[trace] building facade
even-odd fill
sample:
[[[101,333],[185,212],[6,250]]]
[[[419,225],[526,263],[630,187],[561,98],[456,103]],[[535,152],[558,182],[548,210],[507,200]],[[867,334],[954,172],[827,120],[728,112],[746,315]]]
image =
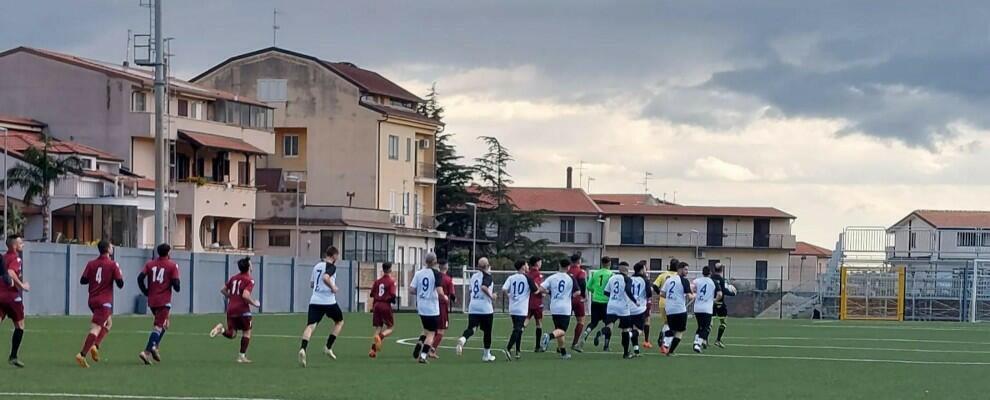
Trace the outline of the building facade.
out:
[[[317,248],[310,239],[290,235],[288,244],[283,246],[284,233],[295,229],[294,225],[277,217],[269,218],[256,231],[260,240],[293,249],[298,246],[304,255],[316,255],[329,244],[340,246],[345,258],[352,256],[358,261],[368,261],[366,249],[381,246],[390,247],[391,261],[418,264],[442,234],[434,230],[434,200],[436,173],[433,142],[440,123],[417,114],[416,109],[423,100],[378,74],[350,63],[325,61],[315,57],[278,48],[268,48],[232,57],[194,78],[192,82],[221,90],[258,98],[274,108],[275,155],[266,160],[263,173],[271,180],[265,190],[276,192],[305,191],[303,209],[322,209],[351,215],[347,222],[379,227],[379,213],[367,210],[384,210],[387,215],[388,232],[349,236],[349,230],[337,225],[342,214],[310,221],[310,236],[320,230],[325,238]],[[258,214],[285,215],[266,200],[258,202]],[[368,217],[368,221],[353,221],[354,217]]]
[[[887,263],[893,265],[902,265],[911,268],[940,267],[960,267],[977,260],[990,260],[990,211],[932,210],[915,210],[887,229]]]
[[[794,250],[790,253],[788,270],[784,283],[784,291],[790,291],[813,292],[817,290],[818,278],[827,272],[832,259],[832,250],[828,249],[805,242],[797,241]]]

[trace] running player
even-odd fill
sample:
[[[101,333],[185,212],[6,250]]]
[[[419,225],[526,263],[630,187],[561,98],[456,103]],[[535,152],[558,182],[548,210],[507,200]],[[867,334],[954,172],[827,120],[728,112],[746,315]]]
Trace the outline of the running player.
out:
[[[383,275],[374,282],[371,287],[370,296],[372,303],[372,325],[374,329],[373,341],[368,357],[375,358],[382,347],[383,340],[393,332],[394,320],[392,305],[397,301],[397,287],[395,281],[391,276],[392,262],[384,262],[382,266]]]
[[[686,278],[688,263],[680,262],[677,267],[677,276],[666,280],[662,289],[660,295],[666,299],[665,303],[667,318],[671,334],[671,341],[669,347],[665,345],[660,347],[661,352],[669,356],[674,354],[680,342],[687,325],[687,302],[695,298],[691,290],[690,283]]]
[[[329,358],[335,360],[336,356],[333,351],[333,346],[337,337],[340,333],[344,324],[343,315],[336,298],[338,288],[335,282],[336,276],[336,263],[339,252],[335,246],[329,246],[324,253],[324,260],[314,265],[311,275],[310,284],[312,291],[307,313],[307,324],[302,334],[300,350],[298,352],[298,363],[305,368],[307,364],[307,349],[311,336],[324,317],[328,317],[334,321],[334,326],[327,339],[323,352]]]
[[[529,306],[527,318],[527,324],[530,318],[535,321],[535,338],[536,336],[534,352],[542,352],[543,350],[540,345],[540,341],[543,335],[542,323],[543,315],[543,293],[538,291],[530,294],[529,301]],[[542,259],[537,256],[531,256],[528,261],[528,270],[527,274],[537,286],[541,285],[543,281],[543,277],[540,270],[542,266]]]
[[[711,273],[710,267],[706,266],[702,270],[702,277],[696,278],[693,282],[697,295],[694,305],[694,314],[698,325],[694,342],[693,350],[697,353],[701,353],[703,349],[707,347],[712,321],[713,303],[722,298],[722,292],[710,277]]]
[[[527,264],[525,260],[517,260],[514,265],[517,272],[506,279],[502,287],[502,292],[507,294],[509,303],[509,311],[513,329],[506,348],[507,353],[515,351],[514,355],[515,359],[519,359],[521,355],[520,349],[523,332],[525,328],[525,323],[528,312],[528,307],[530,294],[542,290],[527,274],[528,270]]]
[[[575,254],[570,257],[570,264],[568,272],[576,281],[580,290],[580,296],[574,297],[572,306],[573,312],[577,320],[572,342],[572,349],[577,352],[582,352],[578,346],[578,342],[583,331],[584,331],[586,311],[586,289],[587,273],[581,266],[581,254]]]
[[[607,306],[609,297],[604,294],[606,284],[613,274],[611,270],[611,260],[607,257],[602,257],[600,267],[592,272],[587,284],[587,290],[591,296],[591,322],[584,330],[581,335],[578,348],[583,349],[585,342],[597,325],[605,320]],[[604,328],[595,333],[594,344],[597,347]],[[610,341],[610,330],[606,330],[609,334],[605,340]]]
[[[557,352],[562,359],[570,359],[571,355],[567,353],[564,339],[566,335],[572,312],[572,298],[579,295],[580,291],[574,278],[566,272],[569,266],[567,263],[560,263],[556,273],[540,284],[550,297],[550,309],[554,326],[552,336],[557,342]],[[547,334],[542,336],[538,343],[541,351],[545,352],[550,342],[551,334]]]
[[[719,319],[719,325],[715,345],[721,348],[725,347],[722,341],[723,336],[727,326],[726,320],[728,315],[727,305],[724,300],[724,296],[733,296],[736,294],[726,290],[724,275],[724,265],[718,263],[711,278],[723,296],[720,298],[716,299],[714,307],[714,315]]]
[[[440,285],[442,281],[442,275],[437,268],[437,259],[435,254],[429,253],[424,257],[427,267],[420,270],[415,274],[410,285],[410,292],[417,296],[417,311],[421,319],[423,330],[413,352],[413,356],[420,364],[426,364],[430,349],[439,326],[440,312],[440,300],[446,297],[443,289]]]
[[[240,273],[230,278],[220,292],[228,301],[226,309],[226,328],[223,323],[217,324],[208,335],[212,338],[221,335],[228,339],[235,339],[238,330],[242,332],[239,352],[236,362],[243,364],[252,363],[246,356],[250,342],[252,329],[252,315],[250,307],[261,308],[261,303],[251,297],[255,282],[251,275],[253,270],[250,257],[244,257],[237,262]]]
[[[631,279],[632,291],[637,304],[630,309],[630,316],[632,320],[633,329],[631,333],[631,340],[634,357],[640,356],[639,334],[642,330],[646,336],[646,324],[648,316],[648,305],[652,296],[653,292],[652,286],[647,283],[648,279],[645,274],[646,261],[641,261],[634,265],[634,273]]]
[[[480,328],[483,333],[483,362],[493,362],[496,358],[491,354],[493,315],[494,311],[492,302],[498,298],[492,288],[493,280],[490,271],[490,265],[487,258],[482,257],[477,262],[477,267],[479,271],[474,273],[469,280],[469,287],[468,326],[458,340],[456,351],[458,355],[462,354],[464,345],[473,334],[476,328]]]
[[[157,362],[161,362],[159,346],[170,324],[169,318],[170,314],[172,293],[180,291],[179,270],[177,264],[169,258],[171,247],[163,243],[155,248],[159,258],[148,261],[138,276],[137,283],[140,290],[147,298],[149,308],[154,316],[153,328],[145,348],[139,355],[139,359],[146,365],[150,365],[152,359]]]
[[[658,298],[658,305],[657,310],[663,323],[660,334],[657,341],[660,346],[661,354],[665,347],[670,347],[670,341],[671,336],[665,304],[666,300],[662,296]],[[653,288],[656,293],[660,293],[665,283],[668,279],[677,275],[677,269],[680,261],[675,258],[671,258],[667,270],[660,273],[653,284]]]
[[[8,363],[15,367],[22,368],[26,366],[19,360],[18,353],[23,338],[25,325],[25,317],[21,292],[30,292],[30,285],[23,279],[22,270],[22,261],[20,254],[23,248],[23,241],[19,235],[9,235],[6,240],[7,252],[3,255],[2,275],[0,275],[0,322],[8,317],[12,320],[14,328],[11,340],[11,348]]]
[[[113,246],[107,240],[101,240],[98,244],[99,256],[87,264],[80,279],[80,285],[88,285],[88,291],[89,295],[88,304],[93,316],[91,320],[90,329],[81,350],[75,357],[77,364],[83,368],[88,368],[89,364],[86,359],[87,353],[95,363],[100,361],[99,346],[112,327],[113,291],[114,283],[119,288],[123,288],[124,283],[119,265],[111,257]]]
[[[446,259],[438,259],[439,270],[441,273],[441,286],[447,297],[441,299],[439,303],[440,311],[440,315],[438,329],[433,341],[431,350],[429,357],[435,359],[439,359],[437,352],[446,331],[449,327],[449,312],[451,311],[452,305],[456,300],[455,290],[452,278],[449,274],[449,266]]]
[[[605,322],[606,327],[613,324],[618,321],[621,332],[624,359],[632,358],[630,351],[630,345],[632,325],[632,320],[630,317],[630,312],[631,308],[640,307],[632,291],[632,283],[631,279],[628,275],[629,271],[629,264],[623,261],[619,263],[619,273],[612,276],[607,283],[605,293],[609,296],[609,300]]]

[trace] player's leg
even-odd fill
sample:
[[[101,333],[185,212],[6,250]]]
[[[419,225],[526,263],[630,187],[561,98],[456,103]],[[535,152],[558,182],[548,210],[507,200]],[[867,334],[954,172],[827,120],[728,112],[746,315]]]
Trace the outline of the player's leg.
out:
[[[475,329],[479,326],[480,322],[479,316],[474,314],[468,314],[468,325],[457,342],[456,349],[456,353],[458,356],[462,355],[463,347],[469,339],[473,336]]]
[[[584,329],[586,320],[586,315],[585,306],[584,302],[579,302],[574,305],[579,305],[579,307],[574,309],[577,322],[575,328],[571,345],[575,351],[580,351],[578,344],[581,335]]]
[[[481,315],[479,319],[479,326],[483,333],[483,361],[487,362],[494,361],[495,357],[491,354],[492,342],[493,326],[494,314]]]
[[[14,330],[11,337],[11,348],[8,360],[9,364],[22,369],[24,365],[19,359],[19,351],[23,338],[25,330],[25,318],[23,310],[23,304],[18,302],[14,303],[0,304],[0,308],[2,308],[5,315],[11,319],[14,326]]]
[[[541,348],[540,343],[542,339],[543,335],[542,322],[542,309],[530,309],[530,315],[535,322],[535,345],[534,352],[541,352]]]
[[[727,307],[724,302],[721,304],[716,304],[715,311],[719,321],[719,325],[716,338],[716,346],[720,347],[724,347],[722,340],[724,334],[727,326],[726,320],[728,315],[727,311]]]
[[[680,342],[687,325],[687,313],[681,313],[679,314],[669,316],[670,331],[672,332],[671,339],[671,344],[667,353],[668,356],[674,354]]]
[[[427,317],[424,321],[424,329],[426,333],[423,346],[419,358],[419,363],[425,363],[431,350],[431,344],[433,343],[439,323],[439,316],[433,316],[431,317]]]
[[[318,326],[324,316],[324,312],[319,305],[309,304],[307,311],[307,323],[301,335],[301,342],[300,349],[298,352],[298,361],[301,366],[305,367],[307,364],[307,351],[309,343],[313,333]]]
[[[102,329],[102,321],[95,313],[90,325],[90,328],[80,351],[75,358],[78,365],[83,368],[88,368],[89,366],[86,358],[95,344]]]
[[[333,359],[337,359],[333,351],[333,346],[344,325],[343,315],[339,305],[335,304],[327,307],[325,315],[326,316],[333,320],[334,324],[330,334],[328,336],[324,350],[324,354]]]
[[[101,324],[101,329],[94,344],[92,348],[90,348],[89,354],[94,362],[100,362],[100,352],[99,352],[102,342],[109,333],[112,327],[112,316],[107,315],[105,323]],[[110,313],[109,308],[107,313]]]
[[[650,336],[652,313],[653,306],[652,302],[648,304],[646,312],[644,315],[643,322],[642,331],[643,347],[646,349],[652,349],[652,344],[650,341]]]
[[[607,303],[595,303],[593,302],[591,306],[591,322],[586,329],[589,333],[597,327],[599,323],[603,323],[607,313]],[[600,345],[600,341],[603,331],[599,330],[595,333],[595,337],[593,343],[596,347]]]
[[[424,328],[414,347],[412,355],[414,359],[418,359],[423,347],[425,342],[427,338],[427,332],[425,328]],[[426,317],[420,316],[421,320]],[[425,327],[425,322],[423,322],[423,323]]]
[[[510,352],[514,351],[515,358],[519,358],[521,353],[520,349],[522,336],[525,328],[525,316],[510,316],[512,321],[513,329],[511,334],[509,343],[506,350]]]
[[[252,324],[251,317],[242,317],[239,328],[243,329],[242,332],[238,357],[237,362],[242,364],[247,363],[253,362],[247,358],[247,352],[250,344],[252,331]]]

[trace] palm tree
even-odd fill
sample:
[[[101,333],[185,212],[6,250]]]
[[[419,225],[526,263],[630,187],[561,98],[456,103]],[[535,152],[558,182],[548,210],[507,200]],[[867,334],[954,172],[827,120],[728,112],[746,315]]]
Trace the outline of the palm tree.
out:
[[[49,239],[51,230],[51,187],[71,173],[81,173],[82,163],[78,157],[72,156],[60,159],[49,157],[47,151],[48,141],[46,137],[45,143],[46,149],[42,150],[35,147],[29,147],[23,153],[23,163],[18,164],[7,171],[7,178],[10,184],[19,187],[25,191],[23,202],[28,205],[38,198],[41,207],[44,228],[41,240],[46,243]],[[0,185],[4,184],[0,180]]]

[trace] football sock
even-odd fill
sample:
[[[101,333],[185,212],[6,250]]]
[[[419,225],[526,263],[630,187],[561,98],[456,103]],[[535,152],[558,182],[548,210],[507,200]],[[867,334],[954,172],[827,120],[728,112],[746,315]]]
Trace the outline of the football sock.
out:
[[[305,339],[302,339],[301,342],[301,347],[299,347],[303,350],[305,350],[308,348],[309,340]]]
[[[650,325],[648,324],[644,326],[643,332],[643,336],[646,341],[648,341],[650,336]]]
[[[10,359],[14,359],[18,358],[18,354],[19,348],[21,344],[24,332],[24,329],[14,329],[11,340],[12,342],[11,346]]]
[[[516,353],[520,353],[521,349],[521,343],[523,332],[522,330],[518,330],[517,337],[515,343],[515,349]]]
[[[429,344],[424,344],[422,350],[421,355],[420,353],[420,358],[426,358],[430,351],[431,347]]]
[[[490,349],[492,344],[492,335],[491,330],[488,330],[483,332],[483,344],[486,349]]]
[[[241,338],[240,345],[240,354],[246,354],[251,338],[242,336]]]
[[[158,347],[159,343],[160,344],[164,337],[167,330],[168,329],[162,329],[157,340],[156,339],[155,347]]]
[[[462,337],[466,340],[473,336],[474,332],[474,329],[470,328],[468,328],[462,333]]]
[[[155,346],[156,342],[159,340],[160,336],[159,332],[153,330],[150,335],[148,341],[146,345],[145,351],[150,352],[152,351]]]
[[[723,319],[722,321],[721,319],[717,334],[717,341],[721,342],[724,333],[726,329],[726,325]]]
[[[426,335],[421,335],[413,350],[413,355],[414,359],[419,357],[426,339]]]
[[[631,332],[631,345],[636,349],[638,349],[639,345],[639,333],[636,329]]]
[[[236,331],[229,331],[225,329],[222,333],[223,336],[229,339],[234,339],[235,335],[236,335]]]
[[[673,354],[681,340],[680,338],[674,337],[673,336],[671,343],[669,354]]]
[[[536,345],[536,349],[540,347],[539,344],[542,338],[543,332],[542,328],[538,326],[535,330]]]
[[[623,349],[624,354],[628,354],[629,352],[630,337],[629,332],[623,331],[622,330],[621,337],[621,341]]]
[[[443,334],[437,333],[436,333],[434,337],[434,342],[433,340],[432,347],[437,350],[440,346],[441,342],[443,338]]]
[[[99,347],[106,336],[109,332],[109,331],[110,330],[105,327],[101,327],[100,333],[97,336],[96,342],[94,344],[98,349]]]
[[[83,346],[79,354],[84,357],[88,354],[89,350],[93,347],[97,339],[97,335],[89,333],[86,338],[84,342]]]
[[[334,344],[337,337],[336,335],[332,334],[330,334],[327,339],[326,346],[326,348],[331,349],[332,349]]]
[[[580,338],[580,334],[583,330],[584,329],[584,325],[580,322],[576,325],[574,333],[575,331],[574,337],[572,343],[572,345],[577,345],[578,341]]]
[[[610,327],[606,326],[601,330],[603,331],[604,339],[604,347],[609,347],[611,338],[611,331]]]

